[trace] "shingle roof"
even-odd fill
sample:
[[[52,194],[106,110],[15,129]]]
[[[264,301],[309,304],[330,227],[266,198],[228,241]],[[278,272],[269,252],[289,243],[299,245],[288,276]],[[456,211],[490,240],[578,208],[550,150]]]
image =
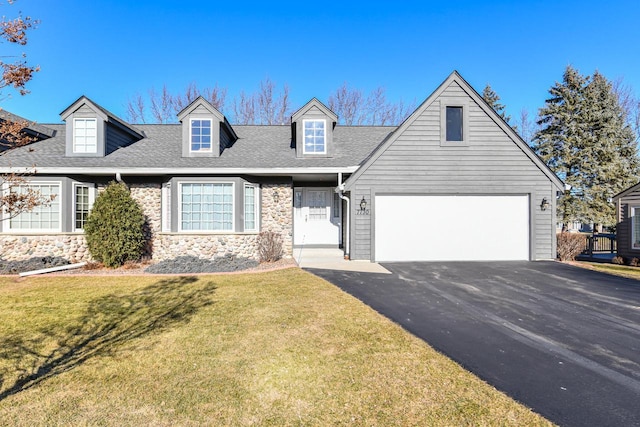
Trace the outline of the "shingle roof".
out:
[[[360,126],[337,126],[334,130],[334,153],[332,158],[297,158],[295,148],[291,148],[291,126],[233,126],[238,136],[238,140],[217,158],[206,157],[192,158],[182,157],[182,133],[180,124],[136,125],[136,129],[144,132],[145,138],[126,147],[121,148],[104,157],[93,158],[83,157],[65,157],[65,124],[46,125],[55,131],[55,137],[32,144],[28,147],[22,147],[14,149],[0,157],[0,168],[13,167],[68,168],[71,174],[74,168],[170,168],[174,169],[205,168],[301,168],[340,168],[358,166],[396,127]]]
[[[0,120],[12,122],[17,123],[27,122],[28,126],[24,129],[36,134],[39,134],[50,137],[54,134],[53,130],[45,126],[37,124],[17,115],[4,110],[0,110]]]

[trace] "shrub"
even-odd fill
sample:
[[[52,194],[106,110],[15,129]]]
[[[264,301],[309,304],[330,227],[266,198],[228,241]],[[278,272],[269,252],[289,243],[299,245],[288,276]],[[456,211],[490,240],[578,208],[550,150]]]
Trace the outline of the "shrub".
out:
[[[87,219],[84,230],[89,250],[93,258],[108,267],[117,267],[122,265],[127,261],[135,261],[141,258],[145,245],[144,229],[145,219],[141,209],[132,197],[124,184],[111,182],[106,188],[96,199]]]
[[[570,261],[575,260],[576,256],[580,254],[585,248],[586,239],[584,235],[576,233],[562,232],[557,234],[557,250],[559,261]]]
[[[619,256],[615,256],[611,261],[614,265],[615,264],[621,265],[625,263],[625,261],[623,257]]]
[[[272,231],[265,231],[258,234],[258,244],[259,258],[260,262],[274,262],[280,259],[283,253],[283,242],[280,234]]]
[[[636,267],[638,266],[640,262],[638,258],[634,257],[629,259],[628,260],[628,265],[631,266]]]

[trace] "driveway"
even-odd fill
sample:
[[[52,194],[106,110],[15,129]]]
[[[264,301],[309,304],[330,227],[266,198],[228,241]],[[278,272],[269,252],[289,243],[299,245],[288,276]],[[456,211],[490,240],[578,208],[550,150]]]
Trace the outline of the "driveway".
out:
[[[554,262],[477,262],[453,263],[383,263],[393,274],[378,274],[324,270],[309,270],[333,283],[399,324],[489,383],[556,423],[566,426],[640,426],[640,281],[615,277]]]

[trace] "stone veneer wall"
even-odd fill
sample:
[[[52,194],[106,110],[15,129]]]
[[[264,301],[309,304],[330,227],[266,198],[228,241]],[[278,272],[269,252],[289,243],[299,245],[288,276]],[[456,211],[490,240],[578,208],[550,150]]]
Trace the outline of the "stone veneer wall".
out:
[[[145,231],[149,244],[145,254],[156,260],[171,259],[180,256],[191,256],[210,259],[223,256],[233,256],[258,259],[257,243],[258,233],[226,234],[205,234],[161,233],[161,185],[157,183],[134,184],[129,185],[132,197],[139,203],[147,220]],[[0,235],[1,258],[10,261],[49,256],[67,258],[70,262],[91,260],[84,235],[76,233],[62,233],[44,236],[34,235]],[[280,233],[283,240],[284,257],[292,257],[292,244],[293,222],[292,201],[293,193],[291,184],[287,183],[263,184],[261,194],[261,230]],[[104,190],[104,185],[99,185],[98,191]]]
[[[291,258],[293,253],[293,185],[289,182],[284,183],[272,184],[262,184],[261,207],[261,231],[272,231],[281,234],[283,241],[284,258]],[[277,203],[275,195],[277,192]]]
[[[83,234],[73,233],[67,233],[65,234],[47,235],[43,236],[33,235],[14,235],[0,236],[0,243],[1,253],[0,258],[6,261],[19,261],[37,257],[61,257],[73,262],[89,261],[91,257]]]

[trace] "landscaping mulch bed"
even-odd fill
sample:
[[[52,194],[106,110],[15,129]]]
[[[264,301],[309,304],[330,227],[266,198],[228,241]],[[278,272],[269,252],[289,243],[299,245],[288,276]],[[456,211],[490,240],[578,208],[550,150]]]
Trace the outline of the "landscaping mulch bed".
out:
[[[128,263],[118,268],[108,268],[96,263],[90,263],[86,266],[80,268],[47,273],[49,275],[138,275],[177,274],[203,274],[257,272],[268,271],[298,266],[293,258],[281,259],[275,262],[258,263],[257,261],[245,258],[225,257],[209,260],[192,257],[179,257],[175,259],[155,262]],[[9,262],[0,260],[0,275],[8,275],[71,264],[68,260],[61,258],[44,257],[46,258],[34,258],[24,261]]]

